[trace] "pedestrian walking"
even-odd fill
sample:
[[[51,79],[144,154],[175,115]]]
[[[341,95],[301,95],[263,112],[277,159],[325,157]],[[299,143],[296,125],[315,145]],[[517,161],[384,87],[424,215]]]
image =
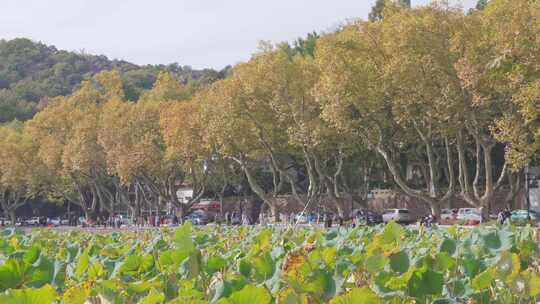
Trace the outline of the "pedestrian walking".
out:
[[[511,212],[509,207],[507,206],[505,209],[498,214],[498,221],[500,225],[505,224],[507,220],[511,217]]]

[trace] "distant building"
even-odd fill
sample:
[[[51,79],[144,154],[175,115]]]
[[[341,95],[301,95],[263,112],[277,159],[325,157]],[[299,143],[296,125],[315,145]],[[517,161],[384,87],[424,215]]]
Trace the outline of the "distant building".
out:
[[[192,209],[197,210],[209,211],[214,212],[219,212],[221,208],[220,203],[219,201],[208,199],[202,199],[197,203],[193,205]]]
[[[178,201],[182,204],[187,204],[193,197],[193,188],[189,186],[183,186],[179,188],[178,188],[176,193],[177,195]]]

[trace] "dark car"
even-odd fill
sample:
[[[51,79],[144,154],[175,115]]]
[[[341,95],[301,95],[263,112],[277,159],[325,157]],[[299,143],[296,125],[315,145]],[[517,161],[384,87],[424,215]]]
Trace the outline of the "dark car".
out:
[[[205,225],[211,222],[211,216],[205,212],[201,211],[195,211],[188,215],[189,216],[184,217],[184,221],[191,221],[193,224],[198,225]]]
[[[361,210],[356,210],[354,211],[354,215],[357,220],[357,224],[359,225],[363,224],[370,225],[374,225],[378,224],[383,223],[383,219],[381,215],[373,211],[365,209],[359,209]]]

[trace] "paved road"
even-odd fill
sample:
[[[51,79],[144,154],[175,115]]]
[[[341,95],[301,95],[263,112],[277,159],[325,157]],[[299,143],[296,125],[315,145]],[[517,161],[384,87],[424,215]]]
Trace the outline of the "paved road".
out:
[[[39,229],[53,229],[59,231],[83,231],[99,233],[105,233],[126,231],[133,232],[148,230],[159,229],[170,229],[178,226],[160,227],[155,227],[149,226],[141,227],[129,226],[125,226],[120,228],[104,227],[92,227],[70,226],[44,227],[39,227],[25,226],[23,227],[18,227],[16,228],[27,232],[32,230]],[[298,224],[294,227],[303,228],[324,228],[324,224]],[[293,225],[283,224],[269,224],[265,226],[274,227],[286,228],[293,227]],[[455,227],[463,229],[471,229],[478,226],[471,226],[459,225]],[[418,229],[420,225],[416,224],[412,224],[409,225],[404,226],[411,229]],[[447,229],[453,226],[450,225],[438,225],[439,228]],[[203,227],[215,227],[215,224],[210,224]],[[337,225],[332,226],[335,228],[340,227]],[[6,227],[3,229],[8,229],[11,227]],[[230,226],[233,227],[241,227],[239,226]]]

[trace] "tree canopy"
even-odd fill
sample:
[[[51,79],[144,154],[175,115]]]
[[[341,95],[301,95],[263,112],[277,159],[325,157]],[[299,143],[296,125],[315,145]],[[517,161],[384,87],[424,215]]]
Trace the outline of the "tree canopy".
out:
[[[311,33],[293,43],[265,44],[249,61],[238,64],[224,75],[215,74],[211,80],[201,75],[196,82],[180,78],[182,67],[154,68],[155,81],[141,82],[152,86],[135,93],[127,72],[144,70],[114,61],[112,69],[90,75],[63,96],[50,98],[34,117],[25,122],[16,122],[0,127],[0,187],[4,212],[10,213],[27,198],[39,195],[80,205],[89,214],[127,208],[138,214],[142,208],[175,207],[185,214],[203,195],[223,196],[227,188],[245,187],[277,217],[282,197],[287,196],[302,206],[330,206],[339,216],[347,216],[346,199],[365,207],[368,191],[375,185],[393,188],[423,202],[436,213],[456,198],[476,207],[491,208],[497,191],[506,186],[506,202],[512,202],[523,185],[522,169],[537,160],[540,147],[539,115],[540,88],[540,2],[524,0],[491,0],[484,8],[468,13],[442,2],[411,8],[407,5],[389,5],[384,8],[384,18],[351,22],[334,32],[322,34]],[[42,45],[19,40],[27,47],[27,58],[53,57],[63,53]],[[16,56],[9,61],[22,64],[20,72],[3,74],[4,83],[24,80],[34,67]],[[193,187],[194,195],[186,202],[180,202],[175,194],[182,187]],[[16,90],[10,84],[2,93]],[[16,68],[10,65],[2,71]]]

